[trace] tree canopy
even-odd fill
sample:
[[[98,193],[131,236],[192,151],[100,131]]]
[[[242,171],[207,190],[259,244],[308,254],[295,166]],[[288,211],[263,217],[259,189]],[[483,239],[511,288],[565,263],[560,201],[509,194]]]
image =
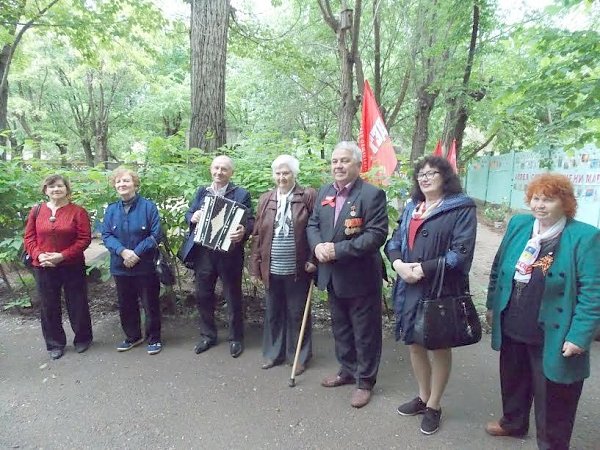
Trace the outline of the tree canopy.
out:
[[[508,19],[502,16],[502,1],[488,0],[319,0],[314,2],[279,0],[267,5],[249,0],[227,1],[218,26],[195,31],[189,3],[189,15],[175,16],[169,9],[176,1],[162,2],[162,10],[146,0],[95,0],[91,2],[7,0],[0,14],[0,74],[0,133],[3,158],[32,158],[92,166],[99,163],[136,161],[141,163],[162,153],[163,160],[186,161],[188,147],[210,152],[223,145],[265,141],[263,136],[288,142],[308,152],[323,156],[334,141],[357,137],[363,79],[370,80],[392,138],[403,159],[413,159],[431,151],[439,139],[447,146],[456,138],[462,164],[482,151],[500,152],[538,148],[575,148],[600,141],[600,68],[600,8],[592,1],[560,0],[542,10],[524,10]],[[224,94],[209,95],[210,75],[224,86]],[[193,0],[198,11],[216,2]],[[225,71],[217,71],[217,60],[225,64]],[[219,57],[209,58],[208,47]]]

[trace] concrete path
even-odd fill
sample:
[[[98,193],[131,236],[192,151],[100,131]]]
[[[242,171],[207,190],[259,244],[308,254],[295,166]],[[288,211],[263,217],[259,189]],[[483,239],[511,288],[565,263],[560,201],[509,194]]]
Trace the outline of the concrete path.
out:
[[[238,360],[229,357],[227,343],[222,343],[201,356],[192,353],[197,333],[191,320],[168,318],[164,320],[164,351],[157,356],[148,356],[142,346],[121,354],[113,350],[122,337],[117,314],[94,321],[95,344],[88,352],[78,355],[70,346],[62,360],[48,361],[38,321],[0,315],[0,448],[59,448],[232,449],[292,448],[297,449],[536,449],[535,439],[489,438],[482,429],[485,421],[498,417],[500,405],[496,354],[489,349],[489,335],[478,345],[455,350],[453,374],[443,404],[443,426],[436,435],[424,436],[419,432],[420,418],[398,416],[395,411],[398,404],[414,396],[416,385],[412,376],[406,348],[386,337],[378,382],[371,403],[360,411],[350,407],[351,385],[328,390],[318,385],[323,376],[338,369],[334,360],[332,339],[327,332],[315,332],[315,357],[308,371],[298,378],[296,388],[288,388],[289,370],[288,366],[260,370],[260,329],[247,329],[247,350]],[[594,343],[593,377],[585,384],[572,443],[574,449],[600,449],[600,428],[597,424],[600,392],[600,343]]]

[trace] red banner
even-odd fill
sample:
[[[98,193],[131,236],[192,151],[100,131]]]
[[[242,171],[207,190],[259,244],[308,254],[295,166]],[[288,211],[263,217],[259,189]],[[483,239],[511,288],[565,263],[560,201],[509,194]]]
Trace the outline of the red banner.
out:
[[[397,164],[397,158],[391,141],[368,81],[365,80],[362,105],[361,127],[359,135],[359,143],[362,153],[362,163],[361,172],[364,173],[378,166],[381,168],[376,178],[382,182],[386,178],[392,174]]]

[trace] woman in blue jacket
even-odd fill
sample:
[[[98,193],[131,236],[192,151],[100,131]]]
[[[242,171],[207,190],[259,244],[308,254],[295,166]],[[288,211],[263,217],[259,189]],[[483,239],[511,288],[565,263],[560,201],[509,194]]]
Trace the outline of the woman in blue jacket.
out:
[[[160,284],[154,266],[154,262],[161,236],[160,219],[157,207],[154,203],[138,194],[140,183],[139,177],[134,171],[124,168],[116,168],[111,177],[111,182],[122,199],[107,206],[103,223],[102,236],[104,243],[110,254],[110,271],[114,278],[117,292],[121,323],[126,339],[117,347],[117,351],[126,351],[144,342],[141,330],[140,310],[138,300],[141,300],[145,313],[145,337],[148,341],[147,352],[151,355],[159,353],[162,349],[161,336],[161,316],[159,302]]]

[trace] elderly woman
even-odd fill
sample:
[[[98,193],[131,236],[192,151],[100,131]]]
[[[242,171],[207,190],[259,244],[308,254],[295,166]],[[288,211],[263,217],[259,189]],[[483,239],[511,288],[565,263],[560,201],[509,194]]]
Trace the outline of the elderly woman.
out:
[[[157,354],[162,350],[161,335],[161,315],[159,302],[160,284],[155,270],[154,261],[161,238],[161,230],[159,213],[156,205],[151,201],[139,195],[140,179],[134,171],[122,167],[114,170],[110,180],[121,199],[108,205],[105,213],[102,230],[103,241],[110,254],[110,271],[114,278],[116,286],[121,323],[126,338],[116,349],[121,352],[127,351],[145,341],[141,331],[140,309],[138,301],[141,300],[145,313],[145,337],[147,341],[147,353],[151,355]]]
[[[468,274],[472,263],[477,225],[475,204],[470,198],[463,194],[459,179],[448,162],[443,158],[431,156],[418,161],[414,168],[411,201],[407,205],[399,221],[399,226],[386,246],[385,252],[398,276],[394,292],[394,305],[397,319],[396,338],[409,346],[411,362],[419,388],[418,397],[398,407],[397,412],[404,416],[423,415],[420,431],[427,435],[435,433],[439,428],[441,413],[440,402],[450,375],[451,365],[451,348],[429,351],[415,342],[413,336],[416,311],[420,299],[429,292],[436,273],[438,258],[444,258],[446,275],[441,295],[461,294],[469,290]]]
[[[273,179],[276,187],[260,197],[257,210],[257,216],[254,228],[250,270],[253,281],[261,280],[266,289],[266,315],[264,321],[263,346],[263,354],[265,361],[262,368],[267,369],[285,362],[293,362],[294,355],[310,283],[311,273],[317,269],[311,260],[311,254],[307,241],[305,229],[313,209],[316,193],[314,189],[301,187],[296,181],[299,171],[299,161],[290,155],[281,155],[272,162]],[[296,375],[303,372],[312,355],[311,332],[309,321],[302,343]]]
[[[24,239],[24,246],[31,259],[38,293],[41,303],[41,322],[44,339],[51,359],[58,359],[63,356],[66,343],[66,338],[62,323],[61,290],[64,289],[65,302],[71,326],[75,334],[73,344],[78,353],[86,352],[93,340],[86,281],[84,251],[91,242],[90,220],[86,210],[70,201],[71,188],[67,179],[60,175],[50,175],[43,181],[41,191],[49,199],[31,209],[26,225]]]
[[[487,302],[487,318],[492,327],[492,347],[500,352],[500,375],[503,411],[502,419],[487,424],[486,430],[490,435],[521,437],[528,433],[531,404],[535,397],[535,414],[538,448],[543,449],[568,449],[583,381],[590,373],[589,349],[600,321],[600,229],[574,220],[577,204],[570,181],[563,175],[548,173],[536,176],[527,187],[526,200],[533,214],[516,215],[512,218],[497,253],[491,270]]]

